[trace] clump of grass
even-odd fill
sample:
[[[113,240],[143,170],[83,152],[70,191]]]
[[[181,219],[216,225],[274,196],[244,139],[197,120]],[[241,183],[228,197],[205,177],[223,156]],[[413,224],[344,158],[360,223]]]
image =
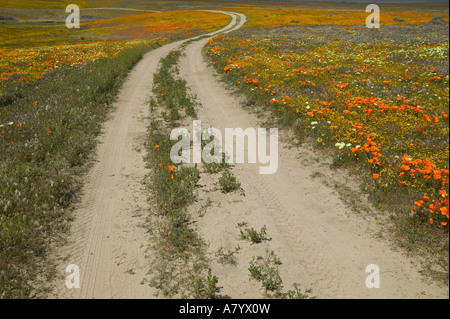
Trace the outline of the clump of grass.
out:
[[[260,281],[267,297],[281,299],[312,299],[315,297],[310,297],[311,290],[307,289],[304,293],[295,282],[294,285],[294,289],[283,293],[283,281],[279,273],[278,267],[283,263],[281,261],[275,254],[273,250],[264,258],[260,256],[253,257],[250,263],[249,269],[250,275],[254,280]]]
[[[285,297],[282,299],[314,299],[314,297],[310,297],[309,294],[311,293],[311,289],[306,289],[303,293],[302,290],[298,287],[297,283],[295,283],[293,284],[294,288],[293,290],[289,290],[283,297]]]
[[[223,247],[220,247],[215,255],[218,256],[218,262],[223,265],[227,265],[227,264],[235,266],[237,263],[237,259],[235,255],[240,249],[239,245],[238,247],[236,247],[234,251],[230,250],[229,250],[226,252],[223,251]]]
[[[260,256],[251,258],[249,269],[250,276],[255,279],[261,282],[266,294],[273,293],[275,297],[280,297],[282,294],[283,282],[280,275],[277,266],[282,263],[276,256],[273,251],[265,258]]]
[[[224,171],[222,175],[219,179],[219,183],[223,192],[226,193],[232,192],[240,189],[241,185],[233,174],[227,170],[228,171]]]
[[[191,285],[192,289],[192,294],[193,298],[198,299],[218,299],[218,294],[222,288],[218,287],[217,288],[218,278],[212,275],[211,267],[209,269],[206,278],[197,275],[192,277],[192,281]]]
[[[240,229],[240,233],[241,239],[248,240],[253,244],[261,243],[262,241],[266,239],[266,235],[267,229],[265,225],[260,229],[259,233],[258,231],[257,231],[253,228],[247,228],[243,231],[244,230]]]

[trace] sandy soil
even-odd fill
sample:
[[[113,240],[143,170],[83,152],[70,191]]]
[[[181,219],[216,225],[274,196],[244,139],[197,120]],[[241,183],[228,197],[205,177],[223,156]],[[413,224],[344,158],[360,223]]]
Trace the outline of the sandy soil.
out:
[[[208,244],[208,253],[212,260],[213,273],[219,277],[219,286],[223,287],[221,294],[234,298],[262,298],[261,284],[249,279],[248,265],[253,256],[265,256],[271,250],[281,259],[280,273],[286,289],[290,289],[295,281],[303,288],[312,288],[314,297],[326,298],[448,298],[448,288],[425,283],[416,265],[388,242],[374,237],[378,226],[350,211],[335,192],[322,181],[311,176],[316,170],[330,177],[335,173],[328,170],[310,149],[290,146],[288,133],[280,131],[278,172],[273,175],[259,175],[259,165],[237,164],[232,170],[240,182],[245,193],[222,194],[209,175],[203,173],[199,183],[198,200],[190,209],[198,232]],[[83,196],[74,213],[74,220],[68,244],[57,252],[60,262],[52,298],[154,298],[155,291],[145,281],[151,263],[145,256],[149,241],[144,225],[148,211],[146,188],[143,181],[148,172],[143,159],[149,114],[148,99],[151,92],[153,74],[157,69],[159,60],[185,41],[166,45],[147,54],[131,72],[120,93],[110,120],[105,125],[97,152],[97,160],[85,179]],[[198,115],[203,127],[213,126],[220,129],[240,127],[260,127],[256,115],[243,108],[236,97],[224,88],[200,53],[208,38],[203,38],[188,45],[180,64],[180,76],[188,81],[188,85],[197,96],[200,104]],[[268,240],[254,246],[240,239],[237,223],[245,222],[256,230],[266,224]],[[65,285],[65,269],[68,264],[78,264],[81,272],[81,289],[67,289]],[[368,289],[365,284],[368,275],[365,271],[368,264],[378,264],[381,271],[381,289]],[[217,250],[236,250],[237,265],[223,265],[217,261]],[[245,23],[245,16],[231,13],[233,19],[229,26],[220,32],[232,31]]]

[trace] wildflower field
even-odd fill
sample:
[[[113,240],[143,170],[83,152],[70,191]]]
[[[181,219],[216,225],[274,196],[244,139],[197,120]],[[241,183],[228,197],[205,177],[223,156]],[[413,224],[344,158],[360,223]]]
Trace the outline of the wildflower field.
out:
[[[156,42],[163,44],[171,40],[183,38],[213,31],[218,27],[226,25],[229,21],[229,17],[219,14],[190,11],[175,11],[164,13],[148,13],[82,23],[79,29],[70,30],[63,26],[38,27],[33,25],[23,25],[13,24],[4,26],[0,30],[2,41],[0,61],[0,93],[5,91],[5,87],[18,81],[35,81],[47,73],[62,68],[69,68],[79,66],[88,62],[93,62],[101,58],[114,58],[125,49],[131,47],[139,45],[151,45]]]
[[[368,14],[363,10],[361,10],[362,6],[358,6],[354,4],[352,9],[351,4],[347,4],[349,7],[338,8],[335,10],[316,8],[319,4],[315,4],[301,9],[293,8],[268,8],[264,9],[256,8],[248,8],[244,9],[240,8],[233,9],[234,11],[244,13],[248,18],[248,22],[243,28],[274,28],[284,26],[307,25],[316,25],[320,24],[333,25],[363,25]],[[390,8],[385,11],[382,3],[379,8],[383,13],[380,17],[380,23],[384,25],[415,24],[420,24],[429,22],[435,16],[439,16],[448,22],[448,15],[438,12],[394,10]]]
[[[310,138],[317,147],[321,147],[334,158],[336,166],[353,163],[364,179],[364,188],[380,202],[396,204],[391,209],[397,209],[415,223],[432,224],[440,232],[448,233],[449,203],[448,199],[449,185],[448,143],[449,133],[448,106],[449,73],[448,62],[448,23],[424,23],[415,25],[385,25],[380,29],[376,30],[357,25],[334,26],[317,24],[312,26],[259,28],[241,30],[229,36],[220,35],[209,42],[205,50],[212,63],[227,79],[255,101],[267,105],[279,115],[289,117],[289,121],[298,128],[299,135]],[[252,22],[250,18],[250,25],[260,25],[261,19]]]

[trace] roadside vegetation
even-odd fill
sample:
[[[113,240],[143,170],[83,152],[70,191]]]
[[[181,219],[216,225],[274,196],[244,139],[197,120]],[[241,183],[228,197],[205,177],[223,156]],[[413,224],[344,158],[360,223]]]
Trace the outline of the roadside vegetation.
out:
[[[160,68],[154,76],[153,92],[156,97],[150,101],[152,117],[149,133],[148,164],[153,170],[151,178],[153,180],[150,191],[153,195],[150,200],[156,204],[155,211],[151,212],[150,225],[152,237],[153,265],[151,284],[165,297],[217,298],[220,290],[217,286],[218,278],[211,273],[205,253],[205,244],[191,225],[192,220],[188,209],[195,199],[196,186],[200,176],[200,172],[197,166],[182,164],[174,165],[169,157],[172,146],[177,142],[170,140],[170,133],[173,127],[179,126],[181,122],[187,118],[195,118],[196,114],[193,97],[188,94],[185,80],[177,78],[178,71],[176,65],[182,52],[177,50],[170,52],[168,56],[162,59]]]

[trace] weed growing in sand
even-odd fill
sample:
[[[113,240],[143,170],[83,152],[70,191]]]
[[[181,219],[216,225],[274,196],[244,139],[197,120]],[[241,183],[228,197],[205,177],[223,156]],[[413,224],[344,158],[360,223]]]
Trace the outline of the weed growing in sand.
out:
[[[267,297],[281,299],[312,299],[315,297],[310,297],[311,290],[307,289],[303,293],[296,283],[293,284],[293,289],[283,293],[283,282],[279,272],[278,266],[282,264],[281,260],[275,255],[274,251],[272,251],[264,258],[260,256],[252,258],[250,262],[249,271],[252,278],[261,282]]]
[[[248,228],[244,231],[240,228],[240,233],[241,239],[248,240],[253,244],[261,243],[262,241],[266,239],[266,233],[267,229],[265,225],[260,229],[259,233],[258,231],[257,231],[253,228]]]
[[[218,262],[223,265],[231,265],[235,266],[237,263],[237,259],[235,255],[240,249],[239,245],[238,247],[236,247],[234,251],[230,250],[229,250],[226,252],[225,253],[223,247],[220,247],[216,253],[216,255],[218,258]]]
[[[218,294],[222,288],[218,287],[217,288],[218,278],[212,275],[211,267],[209,269],[206,278],[201,276],[193,276],[191,285],[192,289],[192,297],[196,299],[214,299],[218,298]]]
[[[235,176],[230,172],[229,171],[225,171],[219,179],[219,183],[221,187],[222,191],[222,192],[227,193],[239,190],[241,186],[240,182],[238,182]]]
[[[306,289],[303,293],[302,291],[295,282],[294,285],[293,283],[294,288],[293,290],[289,290],[283,297],[285,297],[282,299],[314,299],[314,297],[310,297],[309,294],[310,292],[311,294],[311,289]]]
[[[260,256],[256,257],[253,257],[250,263],[249,271],[251,277],[261,282],[266,294],[272,293],[277,297],[282,295],[283,282],[280,275],[277,267],[276,266],[280,264],[279,260],[275,255],[273,251],[268,257],[264,258]]]

